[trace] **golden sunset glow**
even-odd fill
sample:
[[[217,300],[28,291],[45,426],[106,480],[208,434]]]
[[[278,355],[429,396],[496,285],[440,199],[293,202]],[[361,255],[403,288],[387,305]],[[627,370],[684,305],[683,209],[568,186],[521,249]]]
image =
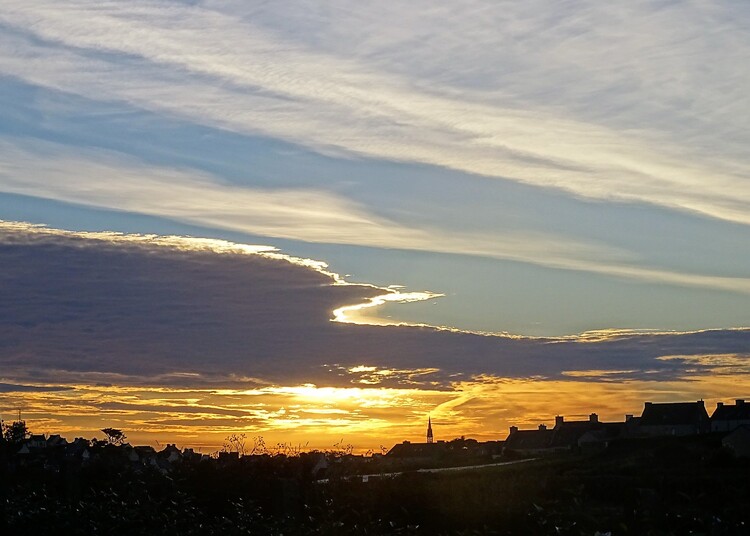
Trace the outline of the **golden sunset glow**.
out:
[[[14,408],[22,408],[23,416],[34,430],[61,433],[68,436],[81,434],[100,435],[99,429],[107,426],[122,427],[134,443],[173,442],[211,452],[219,449],[225,437],[233,433],[244,433],[249,437],[263,437],[267,444],[292,444],[311,449],[326,449],[341,441],[352,444],[358,452],[373,451],[403,440],[422,441],[426,426],[426,414],[431,416],[436,438],[448,440],[462,435],[483,440],[503,439],[512,424],[526,429],[553,422],[556,414],[579,420],[594,412],[604,421],[622,421],[626,413],[639,415],[645,401],[705,400],[710,412],[717,401],[727,400],[726,392],[740,397],[750,392],[750,379],[727,374],[712,374],[670,381],[619,380],[610,378],[606,381],[580,381],[575,374],[571,380],[507,379],[489,376],[455,383],[448,389],[396,389],[379,387],[318,387],[312,384],[244,389],[184,389],[145,387],[70,385],[63,389],[42,385],[34,386],[41,391],[0,394],[0,405],[6,418],[11,418]],[[360,372],[376,372],[375,367],[359,366]]]

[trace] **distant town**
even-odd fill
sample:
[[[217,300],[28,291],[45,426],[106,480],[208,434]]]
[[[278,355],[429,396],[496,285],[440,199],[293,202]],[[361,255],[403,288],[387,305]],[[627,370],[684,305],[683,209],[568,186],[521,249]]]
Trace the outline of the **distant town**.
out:
[[[363,455],[353,454],[351,445],[336,445],[330,450],[305,452],[289,448],[267,448],[257,437],[252,447],[245,446],[245,436],[236,434],[228,437],[223,449],[211,454],[200,453],[191,448],[180,449],[174,444],[168,444],[160,451],[151,446],[131,446],[122,430],[104,429],[105,440],[78,438],[70,442],[58,434],[47,435],[30,433],[22,420],[2,425],[4,433],[0,439],[1,460],[11,472],[16,466],[35,465],[54,471],[71,464],[86,465],[103,458],[140,468],[147,467],[167,473],[177,464],[185,462],[201,462],[225,465],[239,462],[241,458],[284,456],[303,456],[312,460],[307,465],[312,477],[324,479],[330,474],[359,474],[368,469],[389,470],[402,468],[435,467],[481,462],[490,463],[505,459],[602,451],[616,441],[666,437],[683,437],[714,433],[722,435],[722,445],[736,456],[750,456],[750,404],[738,398],[731,405],[719,402],[710,417],[703,401],[663,403],[645,402],[641,416],[626,415],[622,422],[602,422],[594,412],[586,420],[567,420],[559,414],[551,425],[540,424],[537,429],[525,430],[511,425],[507,439],[482,442],[464,437],[448,440],[434,440],[432,421],[428,418],[426,442],[403,441],[382,452]]]

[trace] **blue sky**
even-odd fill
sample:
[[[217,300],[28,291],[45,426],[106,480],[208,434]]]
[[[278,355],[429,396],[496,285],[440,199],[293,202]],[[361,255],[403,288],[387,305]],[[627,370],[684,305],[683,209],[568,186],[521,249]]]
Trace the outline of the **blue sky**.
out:
[[[750,327],[750,69],[750,3],[727,1],[398,1],[381,2],[317,1],[4,0],[0,20],[0,415],[20,409],[36,431],[91,434],[105,426],[121,427],[134,440],[216,448],[228,433],[266,434],[268,440],[327,447],[344,437],[371,449],[387,438],[420,439],[428,412],[439,438],[462,435],[497,439],[509,425],[536,426],[555,413],[583,417],[594,411],[608,421],[639,411],[642,402],[749,397]],[[373,310],[376,299],[393,300]]]
[[[293,254],[322,260],[354,280],[446,295],[428,302],[385,306],[380,314],[391,319],[513,334],[555,336],[608,328],[688,330],[748,326],[750,286],[750,195],[747,114],[750,104],[750,72],[740,67],[750,48],[750,8],[738,2],[520,2],[391,2],[365,6],[342,2],[72,2],[10,1],[0,15],[0,204],[3,219],[46,223],[58,228],[198,235],[273,245]]]

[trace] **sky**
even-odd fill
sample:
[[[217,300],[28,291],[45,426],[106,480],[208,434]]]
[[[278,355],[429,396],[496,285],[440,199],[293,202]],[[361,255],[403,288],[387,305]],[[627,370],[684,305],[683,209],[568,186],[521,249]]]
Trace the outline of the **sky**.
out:
[[[84,434],[115,424],[142,441],[173,440],[212,448],[231,431],[324,447],[336,438],[374,450],[391,438],[419,439],[429,413],[437,434],[498,438],[511,424],[534,425],[560,413],[587,415],[591,410],[613,419],[639,411],[643,401],[750,397],[744,374],[750,346],[750,191],[749,70],[741,68],[750,53],[750,4],[726,1],[540,2],[347,2],[133,1],[123,2],[6,0],[0,13],[0,262],[0,412],[6,419],[18,409],[44,431]]]

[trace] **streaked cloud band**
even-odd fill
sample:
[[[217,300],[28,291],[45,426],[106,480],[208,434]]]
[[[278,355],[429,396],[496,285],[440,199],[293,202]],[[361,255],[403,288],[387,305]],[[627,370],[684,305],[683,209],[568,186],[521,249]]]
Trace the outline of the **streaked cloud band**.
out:
[[[107,3],[71,2],[63,11],[46,2],[24,2],[5,6],[0,20],[15,30],[3,36],[0,66],[5,73],[39,85],[96,99],[124,101],[139,107],[243,133],[260,133],[298,143],[323,152],[333,151],[391,160],[418,162],[565,191],[583,197],[651,203],[745,224],[750,223],[747,208],[750,203],[750,165],[746,158],[727,155],[682,138],[674,132],[667,136],[654,129],[623,130],[573,118],[545,107],[521,108],[494,92],[476,90],[454,94],[450,88],[433,83],[428,91],[421,82],[374,67],[360,55],[313,50],[243,19],[210,8],[151,2]]]
[[[120,154],[79,150],[72,152],[68,147],[48,142],[0,139],[0,191],[34,196],[110,209],[167,217],[182,221],[265,236],[326,243],[359,245],[477,256],[518,261],[556,268],[589,272],[614,277],[692,287],[709,288],[750,294],[750,279],[686,273],[646,267],[637,264],[629,253],[600,244],[582,242],[568,237],[522,231],[473,232],[469,233],[442,228],[414,228],[374,215],[364,207],[333,194],[317,190],[261,189],[226,184],[216,177],[196,170],[165,168],[146,164]]]

